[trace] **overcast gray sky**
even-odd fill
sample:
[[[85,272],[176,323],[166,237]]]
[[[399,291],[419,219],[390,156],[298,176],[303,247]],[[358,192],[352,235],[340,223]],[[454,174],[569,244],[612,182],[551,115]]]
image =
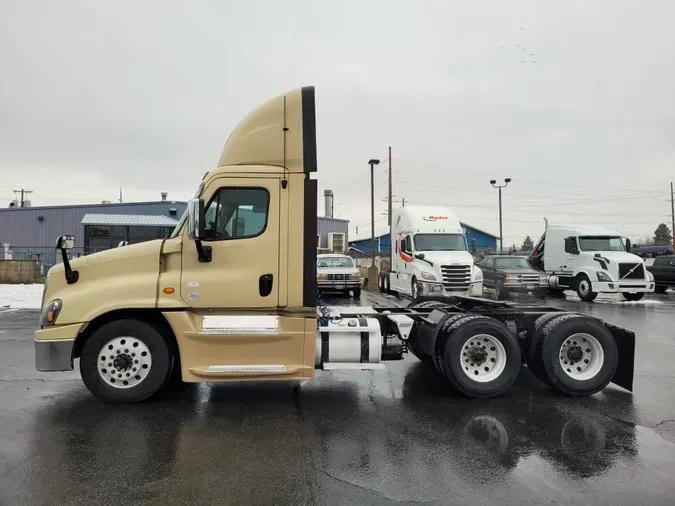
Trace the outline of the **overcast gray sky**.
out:
[[[274,95],[308,83],[317,86],[319,189],[332,188],[336,194],[336,215],[352,220],[349,234],[369,228],[370,211],[368,158],[387,158],[387,146],[392,145],[395,199],[453,206],[462,220],[498,234],[497,191],[489,186],[489,179],[514,178],[504,193],[504,244],[520,243],[525,235],[540,236],[544,215],[552,222],[578,222],[604,224],[634,238],[651,235],[659,222],[670,222],[669,186],[675,165],[675,29],[675,4],[672,0],[480,1],[209,1],[175,2],[165,1],[1,0],[0,9],[0,205],[8,206],[14,188],[31,188],[33,205],[92,202],[117,199],[120,185],[126,200],[155,200],[163,190],[175,199],[188,199],[204,171],[214,168],[227,135],[247,111]],[[377,227],[385,225],[386,161],[376,171]]]

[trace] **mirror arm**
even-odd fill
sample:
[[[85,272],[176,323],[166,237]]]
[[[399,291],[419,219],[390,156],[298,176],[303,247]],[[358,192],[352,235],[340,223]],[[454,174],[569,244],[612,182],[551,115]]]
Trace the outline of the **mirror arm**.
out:
[[[198,255],[198,261],[204,263],[211,262],[212,258],[212,246],[203,246],[201,240],[197,239],[196,238],[195,243]]]
[[[65,277],[68,284],[73,284],[77,282],[79,278],[79,271],[75,271],[73,270],[68,258],[66,249],[61,249],[62,257],[63,262],[64,266]]]

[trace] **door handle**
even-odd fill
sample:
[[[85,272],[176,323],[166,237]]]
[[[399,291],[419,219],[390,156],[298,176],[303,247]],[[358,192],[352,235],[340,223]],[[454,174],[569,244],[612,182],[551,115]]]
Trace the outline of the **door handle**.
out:
[[[259,290],[260,296],[264,297],[268,296],[272,292],[273,284],[273,274],[265,274],[259,277]]]

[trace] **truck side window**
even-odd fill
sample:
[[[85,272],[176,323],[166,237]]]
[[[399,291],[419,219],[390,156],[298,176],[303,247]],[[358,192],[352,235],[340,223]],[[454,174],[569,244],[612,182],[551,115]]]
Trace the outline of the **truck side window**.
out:
[[[404,240],[404,244],[403,248],[404,252],[411,254],[412,252],[412,243],[411,236],[406,236]]]
[[[488,258],[486,261],[486,267],[489,269],[494,269],[494,259],[492,258]]]
[[[263,188],[243,188],[225,187],[219,189],[212,198],[205,211],[205,240],[213,241],[250,238],[255,237],[262,234],[266,228],[269,205],[269,192]]]

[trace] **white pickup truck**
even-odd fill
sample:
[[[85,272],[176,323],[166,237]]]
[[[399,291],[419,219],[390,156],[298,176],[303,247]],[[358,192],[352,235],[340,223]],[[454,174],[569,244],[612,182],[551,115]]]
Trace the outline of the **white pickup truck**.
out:
[[[317,256],[317,287],[319,291],[338,291],[343,292],[348,295],[351,290],[355,298],[359,298],[361,294],[361,281],[360,274],[351,257],[341,254],[322,254]]]

